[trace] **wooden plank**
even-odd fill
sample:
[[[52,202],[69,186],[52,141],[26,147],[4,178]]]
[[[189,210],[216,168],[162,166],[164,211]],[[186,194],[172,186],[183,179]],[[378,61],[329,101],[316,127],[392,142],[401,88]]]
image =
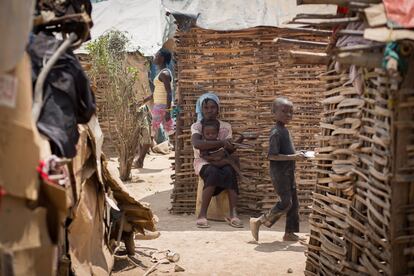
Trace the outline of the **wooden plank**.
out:
[[[286,38],[282,37],[278,37],[273,40],[274,43],[287,43],[305,45],[318,46],[325,47],[329,44],[326,42],[319,42],[302,40]]]
[[[325,53],[306,52],[304,51],[289,51],[289,52],[291,56],[289,60],[290,63],[295,64],[308,64],[306,65],[315,64],[328,64],[329,58],[329,56]]]
[[[378,53],[362,53],[364,54],[356,53],[338,53],[340,54],[336,55],[336,60],[342,64],[355,65],[368,68],[377,68],[381,67],[383,56],[382,54]]]

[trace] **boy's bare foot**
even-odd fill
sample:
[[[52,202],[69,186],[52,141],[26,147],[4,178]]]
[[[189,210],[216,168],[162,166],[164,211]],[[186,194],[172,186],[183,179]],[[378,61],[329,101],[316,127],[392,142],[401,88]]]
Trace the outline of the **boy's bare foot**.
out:
[[[283,240],[286,241],[298,241],[303,239],[301,238],[297,235],[293,233],[285,233],[284,237],[283,235]]]
[[[260,217],[258,218],[250,218],[250,227],[251,233],[253,237],[257,242],[259,238],[259,229],[262,223]]]

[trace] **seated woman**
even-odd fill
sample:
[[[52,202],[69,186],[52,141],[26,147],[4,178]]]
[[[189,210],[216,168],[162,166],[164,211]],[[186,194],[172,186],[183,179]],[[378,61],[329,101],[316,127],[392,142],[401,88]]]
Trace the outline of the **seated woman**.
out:
[[[215,166],[209,163],[210,162],[200,156],[200,151],[205,151],[217,149],[219,147],[223,147],[228,153],[232,154],[235,150],[231,142],[232,134],[231,124],[219,120],[220,126],[218,136],[218,140],[203,140],[201,119],[209,120],[217,118],[219,107],[219,99],[214,93],[205,93],[197,101],[196,111],[198,115],[198,121],[191,126],[192,140],[192,144],[194,148],[194,165],[195,173],[201,177],[204,181],[201,209],[196,223],[198,227],[203,228],[209,227],[207,219],[207,210],[212,197],[217,195],[226,189],[229,195],[230,215],[227,219],[230,225],[239,228],[244,226],[236,214],[236,207],[238,196],[238,183],[236,173],[231,165]]]

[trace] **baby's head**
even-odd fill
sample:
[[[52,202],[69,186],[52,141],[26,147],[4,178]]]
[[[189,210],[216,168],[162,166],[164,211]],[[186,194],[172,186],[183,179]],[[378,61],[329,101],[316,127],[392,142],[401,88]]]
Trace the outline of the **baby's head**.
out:
[[[202,135],[205,140],[217,140],[219,132],[220,126],[220,124],[218,120],[216,119],[203,119],[202,121],[201,119],[202,131]]]
[[[293,112],[293,103],[286,98],[281,97],[277,97],[273,102],[272,109],[272,113],[274,114],[276,121],[286,124],[290,122],[292,120]]]

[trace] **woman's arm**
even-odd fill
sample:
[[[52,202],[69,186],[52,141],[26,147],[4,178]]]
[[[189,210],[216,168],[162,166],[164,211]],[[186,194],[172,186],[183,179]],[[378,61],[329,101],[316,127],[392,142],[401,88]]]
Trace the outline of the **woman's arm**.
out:
[[[151,95],[145,98],[144,99],[142,104],[144,104],[152,100],[153,100],[153,94],[151,94]]]
[[[167,95],[167,104],[166,109],[169,110],[171,109],[172,94],[171,85],[171,77],[168,71],[167,72],[163,71],[158,77],[161,82],[163,82]],[[170,112],[166,112],[166,118],[164,118],[168,121],[170,118]]]
[[[200,157],[209,162],[219,161],[223,159],[224,158],[226,158],[227,154],[226,149],[225,151],[223,147],[218,148],[220,149],[214,149],[210,150],[200,151]]]
[[[228,125],[227,130],[228,128],[228,134],[226,138],[227,144],[223,146],[230,155],[236,151],[236,148],[233,143],[232,145],[233,136],[232,129],[230,124],[226,124]]]

